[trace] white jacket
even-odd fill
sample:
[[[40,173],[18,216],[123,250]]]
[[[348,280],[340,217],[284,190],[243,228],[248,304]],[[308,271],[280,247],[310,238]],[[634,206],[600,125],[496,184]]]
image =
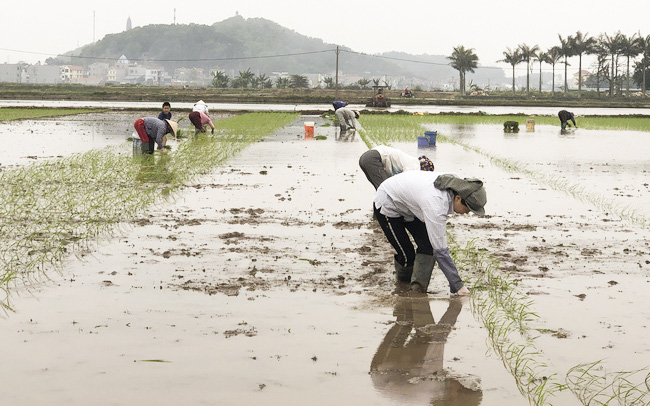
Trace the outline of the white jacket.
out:
[[[375,150],[379,153],[386,173],[389,177],[405,171],[414,170],[420,170],[420,166],[419,159],[408,154],[396,148],[383,145],[380,145],[373,148]]]

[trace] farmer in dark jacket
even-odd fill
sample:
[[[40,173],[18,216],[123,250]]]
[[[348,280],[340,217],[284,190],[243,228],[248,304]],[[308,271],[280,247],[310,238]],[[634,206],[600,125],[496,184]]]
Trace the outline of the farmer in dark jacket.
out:
[[[561,110],[560,112],[559,110],[558,116],[561,122],[561,126],[562,130],[565,130],[568,124],[570,127],[569,123],[569,119],[572,122],[574,127],[577,128],[576,122],[575,121],[574,114],[565,110]]]

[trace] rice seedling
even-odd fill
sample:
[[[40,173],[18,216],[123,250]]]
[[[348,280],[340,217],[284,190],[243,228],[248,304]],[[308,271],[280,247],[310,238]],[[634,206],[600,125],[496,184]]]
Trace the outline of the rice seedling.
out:
[[[650,373],[646,373],[648,368],[631,371],[619,371],[607,373],[601,360],[578,365],[569,370],[566,378],[568,387],[581,402],[586,405],[596,404],[603,405],[613,404],[632,405],[645,405],[650,404]],[[636,384],[631,380],[638,377]]]
[[[168,154],[144,156],[136,160],[130,154],[131,146],[127,144],[73,155],[62,159],[42,162],[0,173],[0,243],[4,248],[0,256],[0,286],[5,293],[5,300],[0,300],[0,305],[9,309],[9,288],[20,281],[26,283],[35,278],[47,277],[45,270],[58,267],[67,256],[91,250],[93,244],[100,235],[113,233],[118,226],[144,212],[146,208],[170,196],[180,187],[206,173],[247,146],[294,120],[298,115],[286,113],[253,113],[224,119],[218,122],[219,133],[182,141],[176,151]]]
[[[448,235],[450,249],[455,262],[463,272],[463,276],[472,291],[470,306],[475,317],[482,322],[487,332],[488,347],[500,358],[506,370],[512,375],[521,394],[527,397],[530,403],[536,405],[549,404],[548,401],[556,392],[564,389],[564,384],[557,380],[558,375],[549,368],[540,351],[535,348],[533,337],[528,323],[538,319],[538,315],[530,310],[534,303],[518,290],[515,283],[508,274],[502,276],[499,272],[499,263],[485,251],[477,249],[474,241],[469,241],[465,247],[460,247],[455,241],[453,235]]]

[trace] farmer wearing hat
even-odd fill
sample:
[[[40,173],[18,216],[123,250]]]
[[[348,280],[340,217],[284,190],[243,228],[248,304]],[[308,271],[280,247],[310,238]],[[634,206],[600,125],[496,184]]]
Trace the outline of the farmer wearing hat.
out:
[[[417,158],[406,153],[396,148],[383,145],[379,145],[369,150],[362,154],[359,160],[359,165],[362,170],[372,185],[377,189],[383,181],[392,176],[405,171],[414,170],[434,171],[434,163],[425,156],[421,156]]]
[[[359,122],[357,121],[360,115],[358,111],[354,111],[346,107],[341,107],[335,110],[335,114],[339,122],[340,129],[342,133],[350,129],[356,130],[361,128]]]
[[[204,114],[209,116],[208,106],[207,105],[203,100],[199,100],[198,102],[194,104],[192,112],[193,111],[198,111],[204,113]]]
[[[142,142],[142,154],[152,154],[154,151],[154,145],[157,144],[157,149],[165,151],[164,150],[167,140],[166,134],[171,133],[174,137],[178,128],[177,122],[168,119],[162,120],[155,117],[145,117],[135,121],[134,126]]]
[[[398,281],[409,282],[412,291],[426,293],[433,269],[436,262],[448,280],[451,294],[468,295],[469,291],[463,284],[447,246],[446,225],[448,216],[453,213],[464,214],[471,212],[483,216],[486,202],[486,192],[481,180],[470,178],[463,179],[454,174],[423,171],[406,171],[385,180],[378,188],[374,200],[374,208],[375,216],[388,240],[395,250],[394,265]],[[413,246],[409,234],[415,242],[417,249]]]

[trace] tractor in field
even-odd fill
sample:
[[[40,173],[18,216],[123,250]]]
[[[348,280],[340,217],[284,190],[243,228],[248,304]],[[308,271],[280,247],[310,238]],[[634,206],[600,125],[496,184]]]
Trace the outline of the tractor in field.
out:
[[[384,91],[388,86],[382,85],[374,85],[373,88],[373,95],[370,101],[366,105],[366,107],[381,107],[385,108],[390,107],[391,103],[385,96]]]

